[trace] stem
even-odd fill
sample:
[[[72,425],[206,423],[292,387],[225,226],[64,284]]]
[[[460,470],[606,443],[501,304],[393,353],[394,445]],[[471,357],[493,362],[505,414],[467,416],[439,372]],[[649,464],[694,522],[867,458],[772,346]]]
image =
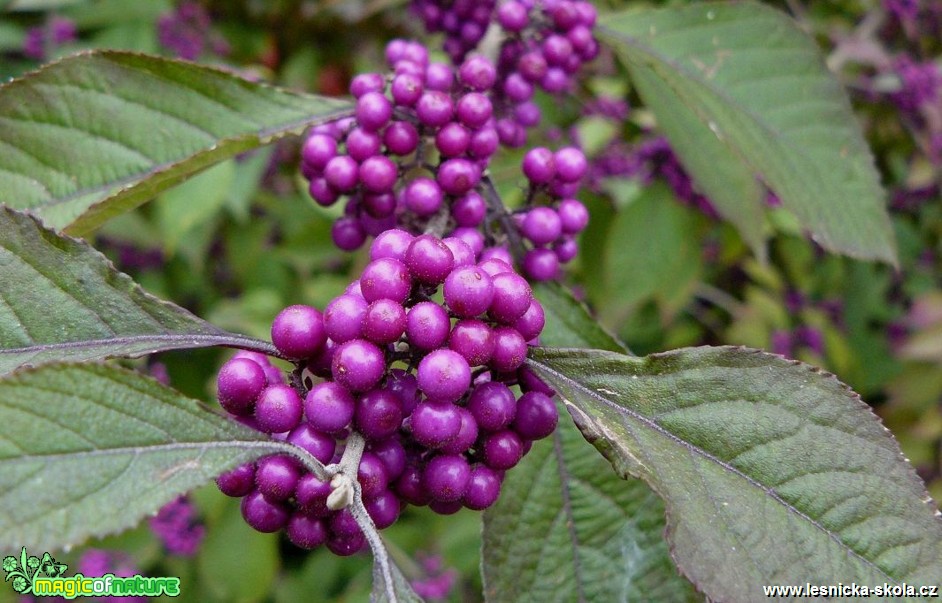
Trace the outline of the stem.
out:
[[[518,232],[509,212],[504,205],[492,181],[489,176],[484,176],[481,181],[483,188],[482,192],[492,214],[496,216],[502,229],[507,237],[510,244],[510,250],[515,260],[518,264],[522,264],[525,252],[523,241]]]

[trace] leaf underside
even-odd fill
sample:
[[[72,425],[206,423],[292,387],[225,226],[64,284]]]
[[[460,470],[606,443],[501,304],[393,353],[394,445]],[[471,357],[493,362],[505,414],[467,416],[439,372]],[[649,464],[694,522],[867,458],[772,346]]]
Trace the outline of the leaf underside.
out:
[[[832,376],[806,365],[756,350],[725,347],[683,349],[638,359],[606,351],[535,349],[530,365],[561,393],[580,429],[622,474],[642,477],[663,497],[668,511],[668,540],[679,569],[712,600],[753,601],[762,598],[762,586],[773,584],[938,584],[942,579],[942,528],[935,505],[892,437],[858,396]]]

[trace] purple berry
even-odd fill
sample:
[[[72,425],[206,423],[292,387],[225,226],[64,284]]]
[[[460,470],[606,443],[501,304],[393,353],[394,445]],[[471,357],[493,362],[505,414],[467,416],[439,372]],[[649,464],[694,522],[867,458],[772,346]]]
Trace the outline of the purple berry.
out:
[[[560,219],[562,232],[569,234],[576,234],[584,230],[588,223],[589,217],[588,211],[585,206],[579,201],[575,199],[564,199],[559,205],[557,209]]]
[[[529,307],[532,300],[532,290],[524,278],[513,272],[503,272],[492,277],[494,296],[487,313],[495,320],[505,324],[511,324],[524,314]]]
[[[424,350],[432,350],[441,347],[447,339],[451,326],[448,314],[442,307],[432,301],[420,302],[410,309],[407,318],[406,333],[410,344]]]
[[[383,352],[374,344],[362,339],[354,339],[340,345],[333,355],[332,364],[332,375],[334,380],[347,389],[354,392],[362,392],[373,388],[381,379],[385,370],[385,360]]]
[[[384,492],[388,486],[389,480],[385,467],[381,459],[371,452],[365,451],[362,455],[357,473],[357,479],[361,486],[364,498],[372,498]]]
[[[325,178],[312,178],[309,184],[308,191],[313,200],[320,205],[325,207],[333,205],[340,198],[340,193],[330,186]]]
[[[328,482],[324,482],[311,473],[307,473],[300,478],[296,487],[295,494],[295,500],[300,511],[312,517],[326,517],[332,513],[327,506],[327,500],[333,490],[331,486]]]
[[[392,115],[392,104],[381,92],[368,92],[359,98],[356,103],[355,112],[357,120],[361,127],[368,131],[377,131],[386,125]]]
[[[476,159],[486,159],[492,156],[495,152],[499,145],[500,140],[496,129],[492,127],[484,127],[472,134],[468,150],[469,155]]]
[[[378,133],[367,131],[362,128],[355,128],[348,133],[346,140],[347,151],[348,155],[361,164],[367,159],[376,155],[380,152],[382,144],[382,139]]]
[[[531,341],[539,336],[545,324],[545,314],[542,306],[538,300],[533,299],[529,307],[525,313],[512,324],[513,328],[518,331],[525,341]]]
[[[465,507],[474,510],[483,510],[490,507],[499,497],[501,485],[501,480],[497,472],[483,465],[472,467],[467,489],[462,500]]]
[[[404,333],[406,326],[406,312],[401,304],[388,299],[379,299],[370,304],[364,317],[363,330],[363,336],[370,341],[381,345],[395,342]]]
[[[402,473],[406,466],[407,459],[405,450],[399,437],[395,435],[382,441],[371,443],[368,449],[374,453],[383,463],[391,481],[397,479]]]
[[[498,382],[486,382],[475,387],[468,400],[467,409],[471,412],[480,428],[485,431],[492,432],[504,429],[512,423],[516,410],[516,401],[513,393],[505,384]]]
[[[442,240],[452,253],[454,258],[454,269],[464,266],[473,266],[476,260],[475,253],[467,243],[460,239],[452,236]]]
[[[288,509],[284,504],[267,500],[261,492],[256,491],[249,494],[242,499],[240,508],[243,518],[248,525],[259,532],[268,533],[277,532],[287,524],[290,514]]]
[[[466,86],[479,92],[488,90],[494,85],[497,75],[494,65],[485,57],[478,55],[474,55],[465,60],[460,67],[458,73],[459,81]]]
[[[401,400],[391,391],[384,389],[375,389],[361,395],[356,404],[355,417],[355,423],[358,431],[366,438],[372,440],[382,440],[396,433],[399,428],[403,418],[403,405]]]
[[[217,379],[217,393],[220,403],[225,410],[234,415],[243,416],[251,414],[253,410],[253,405],[267,384],[267,380],[263,368],[253,361],[245,358],[233,358],[225,363],[220,370]]]
[[[365,73],[357,75],[353,78],[350,84],[350,92],[354,97],[359,98],[370,92],[382,92],[385,87],[385,79],[383,75],[378,73]]]
[[[393,78],[391,89],[391,94],[394,101],[398,106],[410,107],[414,105],[421,96],[424,90],[422,79],[414,75],[406,73],[401,73]]]
[[[448,306],[458,317],[475,317],[487,311],[490,306],[494,296],[494,289],[491,277],[483,270],[476,266],[463,266],[453,270],[445,280],[443,290],[444,299]]]
[[[579,247],[574,238],[570,237],[562,237],[554,243],[552,248],[560,264],[561,263],[566,263],[572,260],[578,255]]]
[[[420,444],[432,449],[439,448],[458,437],[461,427],[461,414],[454,404],[447,402],[426,401],[419,404],[412,413],[411,420],[412,437]]]
[[[255,489],[255,467],[254,463],[246,463],[236,467],[233,469],[220,475],[216,479],[216,483],[219,490],[227,496],[234,497],[240,497],[245,496]]]
[[[462,454],[471,448],[477,439],[479,431],[478,426],[472,414],[464,408],[458,408],[461,415],[461,426],[458,434],[454,439],[442,446],[441,451],[447,454]]]
[[[464,154],[470,143],[471,134],[465,127],[456,122],[451,122],[440,129],[435,138],[436,147],[443,157],[454,157]]]
[[[494,346],[489,365],[499,372],[511,372],[516,370],[525,362],[527,353],[527,345],[520,333],[511,327],[499,327],[494,330]]]
[[[347,251],[353,251],[359,248],[365,241],[366,237],[366,233],[361,223],[356,217],[346,216],[336,220],[333,225],[331,231],[331,237],[335,245],[342,250]]]
[[[411,123],[402,121],[397,121],[390,124],[385,130],[383,134],[383,141],[390,153],[401,156],[409,155],[417,148],[419,141],[419,135],[417,130]]]
[[[518,463],[524,454],[524,445],[517,433],[511,430],[504,429],[490,434],[483,439],[482,446],[484,462],[489,467],[496,470],[503,470],[510,469]]]
[[[482,321],[474,319],[464,319],[458,321],[453,328],[448,341],[449,348],[462,356],[470,366],[483,366],[489,362],[493,353],[496,341],[492,329]]]
[[[359,167],[356,161],[352,157],[345,155],[340,155],[330,160],[326,165],[324,169],[324,177],[326,181],[334,190],[344,193],[351,192],[356,186],[358,182],[358,173]]]
[[[361,296],[345,294],[336,298],[327,305],[323,315],[326,335],[336,343],[342,343],[361,336],[362,327],[368,304]]]
[[[365,190],[375,193],[381,193],[391,191],[398,177],[397,167],[390,159],[384,156],[378,155],[367,158],[360,166],[359,171],[359,178]]]
[[[288,433],[287,442],[305,450],[320,462],[325,464],[330,463],[334,455],[336,448],[336,442],[334,438],[317,430],[308,423],[302,423],[297,427]]]
[[[442,240],[430,235],[420,235],[411,243],[406,252],[405,263],[413,277],[420,282],[427,284],[439,284],[443,282],[452,270],[454,265],[454,256]]]
[[[577,182],[583,178],[587,170],[588,165],[587,160],[582,151],[574,147],[565,147],[555,152],[554,156],[557,178],[565,182]]]
[[[304,413],[310,426],[316,430],[326,433],[332,433],[337,432],[345,428],[353,418],[355,405],[355,400],[348,390],[333,382],[328,382],[317,383],[307,394],[304,403]]]
[[[497,16],[498,22],[502,28],[509,32],[520,32],[529,24],[528,9],[522,2],[514,1],[510,1],[502,3],[498,9]]]
[[[504,80],[503,87],[503,92],[510,100],[516,103],[521,103],[530,100],[534,94],[534,86],[528,81],[518,72],[513,72]]]
[[[444,161],[438,168],[437,181],[445,193],[457,196],[466,194],[480,182],[481,176],[481,168],[475,163],[465,158],[454,158]]]
[[[430,496],[435,500],[443,502],[452,502],[461,499],[466,492],[471,473],[467,460],[461,455],[439,455],[431,459],[427,464],[423,472],[423,486]]]
[[[486,203],[480,194],[473,190],[455,200],[452,205],[452,215],[458,226],[471,227],[475,227],[482,223],[486,214]]]
[[[289,540],[296,546],[303,549],[310,550],[314,549],[326,543],[328,536],[328,532],[322,520],[310,517],[302,512],[295,512],[291,516],[287,523],[286,530],[286,534]]]
[[[523,266],[525,272],[533,281],[543,282],[553,280],[559,276],[559,258],[554,250],[545,248],[536,248],[528,251],[524,257]]]
[[[540,82],[545,75],[548,68],[546,60],[539,51],[534,50],[521,55],[517,63],[517,69],[522,76],[527,80],[531,82]]]
[[[302,160],[307,164],[314,168],[318,171],[322,172],[329,161],[337,155],[337,142],[329,136],[322,134],[311,134],[305,141],[301,152]]]
[[[327,337],[322,314],[314,307],[303,305],[292,305],[281,311],[275,318],[272,324],[271,331],[272,340],[276,348],[285,356],[289,358],[308,358],[314,356],[325,344]]]
[[[416,104],[416,113],[421,123],[427,126],[440,127],[451,121],[454,113],[454,105],[452,100],[450,94],[441,91],[431,90],[427,90],[421,96]]]
[[[407,465],[400,476],[396,481],[394,485],[394,491],[404,502],[418,506],[423,506],[428,504],[430,499],[422,484],[422,471],[416,465]]]
[[[442,187],[434,180],[424,177],[413,179],[406,187],[403,193],[403,199],[406,206],[409,210],[420,216],[429,216],[435,213],[440,209],[443,199],[443,194]]]
[[[428,65],[426,72],[426,89],[431,90],[437,90],[447,92],[451,91],[454,81],[454,73],[451,67],[446,64],[437,62],[433,62]]]
[[[544,245],[553,242],[560,236],[562,229],[560,217],[552,208],[542,206],[532,208],[525,214],[521,226],[521,231],[523,235],[535,245]]]
[[[420,362],[416,373],[419,388],[431,400],[447,402],[453,402],[459,399],[467,390],[470,385],[471,377],[470,367],[467,360],[455,351],[448,349],[439,349],[430,353]]]
[[[548,183],[552,180],[556,173],[554,154],[548,149],[544,147],[536,147],[525,154],[522,164],[522,170],[531,183],[539,185]]]
[[[518,400],[515,418],[511,428],[518,433],[521,437],[527,440],[535,440],[545,438],[555,430],[558,422],[558,410],[551,398],[540,392],[532,391],[525,394]]]
[[[370,259],[375,260],[386,257],[402,261],[405,256],[405,252],[409,245],[414,240],[414,236],[408,232],[400,229],[392,229],[384,232],[377,236],[370,248]]]
[[[398,303],[403,303],[408,297],[412,287],[412,282],[407,264],[392,258],[380,258],[369,263],[364,269],[359,280],[362,294],[366,302],[372,302],[378,299],[389,299]]]
[[[458,501],[452,501],[446,502],[435,500],[431,500],[428,505],[431,510],[440,515],[451,515],[456,513],[461,510],[463,506],[460,500]]]
[[[493,107],[491,102],[486,95],[478,92],[471,92],[461,97],[458,102],[456,108],[456,114],[459,121],[470,129],[477,129],[483,127],[491,118],[493,114]]]
[[[363,501],[368,514],[373,521],[377,529],[384,529],[392,525],[398,519],[400,508],[399,499],[396,494],[388,490],[385,490],[369,500]]]
[[[268,387],[263,391],[256,402],[255,411],[256,422],[260,430],[269,433],[281,433],[289,431],[297,427],[301,420],[303,412],[302,401],[294,389],[286,385],[276,384]]]
[[[283,501],[293,496],[300,476],[300,470],[297,463],[292,458],[282,455],[263,457],[257,462],[256,477],[256,484],[259,491],[268,499],[272,501]]]
[[[351,556],[363,549],[366,544],[365,537],[362,532],[352,535],[330,535],[326,543],[326,547],[334,554],[340,556]]]

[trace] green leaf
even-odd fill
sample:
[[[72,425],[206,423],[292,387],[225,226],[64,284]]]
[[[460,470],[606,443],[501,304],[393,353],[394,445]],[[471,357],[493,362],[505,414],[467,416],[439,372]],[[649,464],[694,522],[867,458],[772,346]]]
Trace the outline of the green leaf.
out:
[[[582,433],[607,457],[619,473],[644,478],[666,501],[669,544],[680,569],[710,600],[753,601],[763,599],[763,584],[900,584],[933,585],[942,582],[942,528],[935,505],[892,437],[855,393],[832,376],[810,366],[755,350],[727,347],[683,349],[639,359],[605,351],[535,349],[530,365],[560,392]]]
[[[155,205],[155,213],[162,235],[162,240],[168,253],[173,254],[181,243],[200,226],[205,225],[217,215],[227,199],[229,190],[236,176],[238,168],[232,159],[218,164],[162,194]]]
[[[628,351],[624,344],[603,328],[589,313],[585,305],[574,298],[571,292],[558,283],[537,283],[533,288],[534,294],[542,304],[546,318],[546,325],[540,337],[541,345],[553,347],[579,347],[624,352]]]
[[[676,572],[664,536],[664,506],[660,499],[640,480],[622,480],[613,472],[604,458],[593,451],[570,421],[562,421],[553,436],[535,444],[523,461],[506,475],[499,501],[485,512],[482,569],[487,601],[652,601],[676,602],[697,600],[693,587]]]
[[[45,228],[30,216],[0,206],[0,328],[0,376],[23,366],[55,361],[85,361],[120,356],[136,356],[167,350],[223,345],[253,349],[275,355],[275,349],[268,343],[221,330],[174,305],[151,296],[126,275],[118,272],[106,258],[83,241],[62,236]]]
[[[543,599],[574,601],[674,601],[693,600],[692,587],[675,570],[664,539],[664,510],[659,498],[640,480],[622,480],[588,444],[571,423],[562,419],[553,437],[538,443],[514,470],[507,473],[498,502],[484,513],[482,566],[487,601],[537,601]],[[581,304],[555,282],[534,287],[548,317],[541,339],[545,345],[602,346],[613,351],[624,351],[625,347],[596,323]]]
[[[747,195],[737,203],[730,194],[715,198],[726,216],[740,208],[754,215],[755,191],[749,191],[743,170],[731,167],[735,156],[774,190],[786,207],[795,213],[814,239],[827,249],[859,258],[896,262],[895,243],[876,169],[844,91],[826,67],[814,41],[781,12],[754,2],[701,3],[655,10],[631,11],[606,18],[599,35],[625,58],[647,103],[663,122],[671,142],[701,185],[715,194],[724,179],[731,190]],[[721,145],[727,150],[717,156],[719,169],[712,173],[710,153],[718,152]],[[707,128],[717,141],[701,145]],[[700,122],[689,134],[682,129],[695,118]],[[754,245],[758,231],[751,230],[744,233]],[[680,103],[688,109],[672,114]]]
[[[373,580],[373,587],[370,598],[371,603],[420,603],[424,600],[417,595],[399,569],[389,558],[385,550],[379,551],[373,548],[374,560],[372,572]]]
[[[310,457],[292,445],[266,439],[264,435],[211,411],[208,407],[135,372],[100,364],[58,364],[22,371],[0,381],[0,509],[0,551],[22,546],[35,550],[50,550],[77,545],[87,538],[110,534],[130,527],[178,495],[200,485],[232,467],[267,454],[284,453]]]
[[[88,233],[108,219],[141,204],[189,176],[223,160],[293,134],[300,134],[306,127],[344,115],[351,109],[348,102],[291,92],[246,80],[220,70],[178,61],[125,52],[103,51],[75,55],[0,87],[0,186],[5,204],[33,211],[51,226],[79,235]]]

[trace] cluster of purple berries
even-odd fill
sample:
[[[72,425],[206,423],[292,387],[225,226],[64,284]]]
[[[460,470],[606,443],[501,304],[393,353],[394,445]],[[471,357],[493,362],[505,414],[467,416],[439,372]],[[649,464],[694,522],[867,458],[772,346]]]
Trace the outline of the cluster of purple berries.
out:
[[[356,430],[366,441],[357,476],[368,513],[379,530],[395,522],[404,504],[425,505],[445,515],[464,507],[482,511],[497,500],[504,471],[516,465],[528,450],[531,442],[552,434],[559,418],[550,391],[524,367],[528,343],[536,341],[544,325],[544,313],[526,280],[507,263],[494,257],[476,263],[472,250],[459,239],[412,234],[396,228],[382,233],[369,248],[371,261],[346,292],[329,303],[323,313],[310,306],[289,306],[272,321],[272,340],[279,352],[299,367],[288,386],[264,356],[241,352],[223,366],[218,376],[218,397],[223,407],[249,425],[305,449],[324,464],[339,462],[346,439]],[[270,456],[222,475],[216,482],[225,494],[242,497],[242,514],[249,525],[265,533],[283,530],[296,546],[311,549],[323,544],[339,555],[352,554],[364,546],[364,536],[348,509],[332,510],[326,505],[333,488],[286,456]],[[509,386],[517,384],[524,393],[518,399]]]
[[[546,281],[555,279],[559,276],[560,266],[572,260],[578,254],[578,245],[575,237],[587,226],[589,218],[588,210],[575,196],[579,188],[579,183],[586,174],[589,164],[582,151],[574,147],[566,147],[554,152],[544,147],[536,147],[526,153],[522,162],[522,170],[529,183],[527,207],[514,216],[519,232],[530,244],[523,259],[523,269],[528,277],[536,281]],[[549,204],[534,205],[533,200],[544,197]]]
[[[448,219],[450,210],[455,213],[453,223],[444,222],[443,227],[478,226],[485,218],[484,200],[474,191],[499,143],[494,125],[492,103],[484,92],[492,86],[497,75],[494,66],[481,56],[470,57],[456,70],[448,65],[429,61],[427,49],[419,43],[394,40],[386,48],[386,57],[394,72],[390,78],[376,72],[355,76],[349,88],[356,99],[355,117],[314,128],[302,147],[302,172],[309,181],[309,193],[317,203],[328,207],[347,195],[345,216],[335,222],[332,233],[335,244],[346,251],[358,248],[371,236],[398,226],[414,232],[424,231],[436,216]]]
[[[449,0],[444,2],[440,0],[414,0],[411,6],[412,11],[423,20],[426,30],[433,33],[442,32],[445,37],[443,48],[455,64],[461,63],[469,52],[475,49],[488,31],[496,4],[494,0]]]

